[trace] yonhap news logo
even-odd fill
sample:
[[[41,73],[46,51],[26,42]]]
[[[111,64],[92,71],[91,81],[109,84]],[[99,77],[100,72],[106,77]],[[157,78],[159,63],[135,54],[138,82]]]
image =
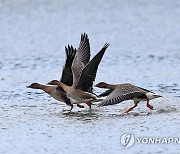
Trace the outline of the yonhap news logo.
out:
[[[122,135],[120,139],[120,142],[123,147],[126,148],[132,147],[135,143],[138,144],[173,144],[171,143],[176,144],[180,144],[180,137],[134,137],[136,136],[132,133],[126,133]]]
[[[132,134],[128,134],[126,133],[122,135],[120,141],[123,146],[123,147],[128,148],[134,145],[135,141],[134,135]]]

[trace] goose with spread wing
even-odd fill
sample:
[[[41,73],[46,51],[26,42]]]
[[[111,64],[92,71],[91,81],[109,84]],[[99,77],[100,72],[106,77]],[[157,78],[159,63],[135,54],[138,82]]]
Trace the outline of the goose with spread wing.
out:
[[[60,102],[65,102],[68,106],[72,106],[71,107],[70,111],[73,107],[73,103],[75,103],[76,102],[72,100],[67,96],[65,91],[61,87],[57,86],[51,86],[45,85],[38,83],[33,83],[30,85],[26,87],[29,88],[36,89],[40,89],[42,90],[48,94],[50,95],[57,100],[62,101]],[[69,86],[71,86],[73,84],[73,80],[72,69],[71,70],[72,63],[76,54],[76,51],[72,46],[68,45],[67,48],[65,45],[66,56],[66,60],[65,65],[63,69],[62,75],[60,81],[65,84]],[[78,107],[83,107],[79,105],[78,105]]]
[[[69,86],[63,83],[56,80],[53,80],[47,84],[53,85],[57,85],[63,88],[66,92],[68,96],[76,100],[80,103],[86,103],[90,108],[91,110],[91,105],[93,101],[98,101],[99,97],[98,99],[94,94],[90,93],[92,92],[93,81],[95,80],[98,67],[105,52],[109,45],[109,43],[106,43],[103,47],[93,58],[93,59],[86,64],[84,64],[88,61],[86,60],[87,56],[84,55],[82,50],[77,50],[76,56],[74,60],[72,68],[73,74],[73,85],[71,86]]]
[[[99,95],[100,97],[105,96],[107,96],[102,102],[97,105],[100,106],[105,106],[117,104],[126,100],[133,100],[134,102],[134,106],[133,106],[124,112],[126,113],[130,112],[132,110],[137,106],[140,101],[147,101],[147,102],[146,106],[152,110],[154,110],[153,106],[149,104],[149,100],[157,98],[162,97],[162,96],[156,94],[146,89],[133,85],[129,83],[113,85],[114,84],[110,84],[103,82],[101,82],[95,85],[95,87],[103,88],[108,89],[108,90],[103,93]]]

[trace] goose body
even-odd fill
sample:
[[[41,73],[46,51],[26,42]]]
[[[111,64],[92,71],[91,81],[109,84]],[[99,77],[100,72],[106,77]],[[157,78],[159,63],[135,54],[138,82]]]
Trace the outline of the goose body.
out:
[[[56,80],[53,80],[47,84],[56,85],[57,85],[61,87],[65,90],[67,95],[72,98],[76,100],[80,103],[90,103],[88,102],[94,100],[98,99],[96,96],[91,93],[82,91],[83,90],[77,89],[73,86],[68,86],[64,84],[63,83]]]
[[[51,96],[55,99],[59,101],[64,102],[68,105],[72,107],[71,108],[70,111],[73,107],[73,104],[76,102],[72,100],[66,95],[66,93],[61,87],[55,86],[51,86],[45,85],[38,83],[33,83],[30,85],[26,87],[29,88],[36,89],[40,89],[42,90]],[[68,45],[67,48],[65,45],[66,56],[66,60],[65,65],[63,69],[62,75],[60,81],[70,86],[73,84],[73,80],[72,69],[71,70],[72,63],[74,59],[76,52],[77,51],[73,49],[73,47]],[[79,107],[81,107],[80,105]]]
[[[67,105],[72,106],[73,102],[71,101],[69,97],[67,97],[65,92],[58,89],[58,86],[51,86],[45,85],[38,83],[33,83],[30,85],[26,87],[29,88],[36,89],[40,89],[42,90],[53,97],[55,99],[62,102],[65,102]]]
[[[101,82],[95,85],[96,87],[108,89],[108,90],[100,95],[101,96],[108,96],[97,106],[105,106],[117,104],[122,102],[126,100],[133,100],[135,105],[127,110],[128,111],[124,111],[127,113],[137,106],[140,101],[147,101],[147,107],[153,110],[154,109],[152,105],[149,104],[149,100],[157,98],[162,97],[162,96],[156,94],[146,89],[133,85],[129,83],[113,85],[112,84],[108,84],[104,82]]]
[[[99,64],[106,50],[109,45],[107,42],[100,51],[95,55],[93,59],[84,66],[83,70],[79,71],[72,71],[76,73],[73,73],[74,76],[76,76],[77,73],[79,77],[74,77],[73,76],[73,84],[72,86],[68,86],[65,84],[56,80],[53,80],[47,84],[53,85],[57,85],[60,87],[62,87],[69,97],[70,97],[76,100],[80,103],[86,103],[91,109],[91,102],[93,101],[97,101],[98,99],[95,95],[91,93],[92,89],[93,82],[95,79],[98,67]],[[85,59],[81,57],[81,58],[77,57],[77,59],[79,58],[80,62],[76,62],[76,67],[80,65],[78,65],[82,63],[82,59]],[[76,72],[81,72],[80,75]],[[77,51],[77,53],[79,52],[81,51]],[[78,79],[78,80],[75,79],[79,78]],[[79,54],[82,55],[84,54]],[[74,67],[75,69],[75,66],[73,66]]]
[[[26,87],[28,88],[37,89],[41,89],[42,90],[48,94],[50,95],[57,100],[64,102],[63,101],[65,100],[63,100],[63,96],[61,96],[65,93],[60,92],[62,91],[57,90],[57,86],[49,86],[38,83],[33,83],[30,85]]]

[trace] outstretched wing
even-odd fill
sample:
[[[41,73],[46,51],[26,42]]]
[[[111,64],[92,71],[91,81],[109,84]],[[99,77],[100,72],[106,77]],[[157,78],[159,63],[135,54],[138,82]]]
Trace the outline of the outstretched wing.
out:
[[[153,93],[153,92],[144,88],[143,88],[136,86],[134,86],[144,91]]]
[[[81,38],[79,46],[77,50],[77,52],[72,65],[73,77],[73,82],[77,82],[80,76],[82,71],[88,62],[89,62],[90,58],[90,45],[88,35],[84,33],[85,34],[81,34]]]
[[[110,89],[108,90],[107,90],[99,95],[97,96],[100,97],[104,97],[109,95],[109,94],[114,90]]]
[[[76,50],[77,49],[73,48],[74,47],[69,45],[66,47],[65,45],[66,56],[66,60],[63,70],[62,75],[60,81],[69,86],[71,86],[73,83],[73,76],[71,67],[75,56],[76,54]]]
[[[144,92],[140,91],[131,91],[129,92],[125,89],[116,88],[112,93],[108,96],[99,104],[97,105],[100,106],[105,106],[117,104],[122,102],[126,100],[130,100],[134,98],[135,97],[141,97],[145,95]]]
[[[103,56],[105,52],[109,45],[109,43],[106,43],[103,47],[94,57],[85,67],[82,72],[80,77],[76,86],[76,89],[80,89],[84,91],[91,92],[92,90],[93,81],[95,81],[97,71],[99,64],[100,63]]]

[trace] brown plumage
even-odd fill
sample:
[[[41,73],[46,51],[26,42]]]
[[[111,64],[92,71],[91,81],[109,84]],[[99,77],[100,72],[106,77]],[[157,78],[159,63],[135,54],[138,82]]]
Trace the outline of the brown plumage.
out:
[[[64,102],[68,105],[71,106],[70,110],[72,110],[74,101],[73,103],[72,101],[68,96],[67,98],[66,92],[61,87],[57,86],[51,86],[45,85],[38,83],[32,83],[31,85],[27,86],[27,88],[38,89],[40,89],[44,91],[50,95],[54,98],[59,101]],[[60,81],[70,86],[73,84],[73,77],[71,68],[72,64],[73,61],[76,53],[76,51],[72,46],[68,45],[69,46],[65,47],[66,55],[66,60],[65,65],[63,69],[62,75]],[[80,107],[83,107],[79,105],[77,105]]]
[[[38,83],[33,83],[30,85],[26,87],[29,88],[36,89],[40,89],[42,90],[53,97],[54,98],[59,101],[64,102],[68,105],[71,106],[72,109],[73,105],[71,101],[66,95],[66,93],[58,89],[58,86],[51,86],[45,85]]]
[[[108,90],[98,96],[108,96],[97,106],[105,106],[117,104],[123,101],[128,100],[133,100],[135,105],[127,110],[128,111],[124,111],[127,113],[137,106],[137,105],[140,101],[144,101],[147,100],[147,107],[153,110],[154,109],[152,105],[149,104],[149,100],[160,97],[162,97],[162,96],[154,94],[154,93],[146,89],[133,85],[129,83],[113,85],[112,84],[108,84],[104,82],[101,82],[95,85],[96,87],[108,89]]]
[[[81,38],[78,49],[77,50],[74,60],[72,64],[73,80],[74,83],[77,83],[79,78],[81,75],[82,71],[84,68],[88,63],[90,59],[90,44],[88,36],[86,33],[85,33],[81,35]],[[66,82],[65,84],[67,85]]]
[[[66,56],[66,60],[61,77],[60,82],[61,82],[68,86],[72,86],[73,82],[73,76],[72,69],[74,67],[73,71],[74,70],[75,72],[75,67],[76,69],[79,65],[79,63],[76,61],[79,61],[80,58],[80,67],[82,69],[84,69],[85,65],[89,62],[90,56],[90,47],[88,35],[84,33],[85,34],[81,34],[81,38],[80,43],[78,48],[78,52],[77,56],[76,54],[77,50],[71,46],[69,45],[66,47],[65,45]],[[78,107],[83,108],[85,107],[76,103],[78,102],[74,100],[70,100],[70,99],[66,94],[66,93],[62,87],[58,86],[57,85],[52,87],[51,86],[43,85],[38,83],[34,83],[29,86],[26,87],[36,89],[41,89],[43,90],[57,100],[64,102],[71,107],[69,111],[71,111],[73,108],[73,104],[77,104]],[[76,64],[72,62],[74,61],[74,57],[77,64],[78,66],[76,68],[76,65]],[[76,71],[79,72],[75,75],[79,76],[81,72]],[[72,63],[74,66],[72,67]],[[91,89],[90,87],[89,89]],[[48,92],[47,90],[48,88]],[[76,56],[76,59],[75,57]],[[81,65],[82,64],[84,65]]]
[[[92,86],[95,79],[98,67],[99,64],[106,50],[109,45],[107,42],[103,47],[94,57],[84,68],[82,71],[81,75],[80,75],[78,80],[74,82],[73,80],[73,86],[68,86],[65,84],[56,80],[54,80],[48,83],[49,84],[53,85],[57,85],[60,87],[62,87],[69,97],[70,97],[76,100],[80,103],[86,103],[91,109],[91,102],[97,100],[98,98],[94,95],[93,94],[88,92]]]

